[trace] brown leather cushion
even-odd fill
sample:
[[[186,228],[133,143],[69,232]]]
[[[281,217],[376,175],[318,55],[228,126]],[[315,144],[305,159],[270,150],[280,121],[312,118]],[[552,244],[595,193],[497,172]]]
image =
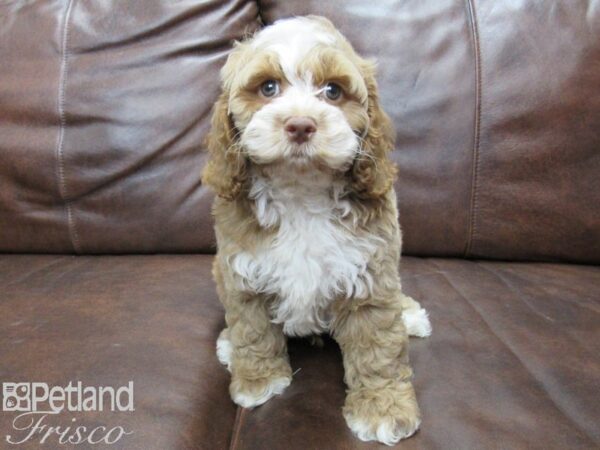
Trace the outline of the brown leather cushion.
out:
[[[113,448],[157,450],[178,449],[355,449],[380,448],[374,444],[364,444],[352,437],[340,416],[344,396],[343,371],[338,348],[330,339],[322,350],[301,341],[291,341],[289,350],[295,375],[293,383],[283,395],[252,411],[236,410],[228,395],[229,374],[218,362],[214,352],[215,340],[223,324],[223,311],[216,298],[210,275],[211,256],[107,256],[99,257],[0,255],[0,335],[0,378],[4,381],[44,381],[55,385],[78,379],[90,385],[118,386],[134,380],[135,413],[74,413],[79,425],[122,425],[136,433]],[[402,449],[430,448],[590,449],[600,447],[600,405],[597,398],[600,370],[600,268],[572,265],[475,262],[405,257],[401,269],[405,291],[417,299],[430,311],[434,334],[426,340],[411,339],[410,356],[414,368],[417,393],[424,414],[420,433],[400,445]],[[12,412],[0,414],[0,437],[11,432]],[[54,425],[65,424],[71,414],[49,419]]]
[[[193,448],[200,442],[213,442],[216,448],[227,448],[237,411],[228,394],[228,376],[215,357],[216,337],[224,325],[224,311],[217,300],[211,275],[211,257],[195,256],[125,256],[97,257],[0,255],[0,285],[4,288],[0,298],[0,380],[17,382],[45,382],[51,385],[65,386],[71,381],[81,381],[84,385],[120,387],[134,381],[134,412],[65,413],[59,417],[49,417],[48,425],[68,425],[72,415],[82,426],[121,426],[134,433],[129,440],[124,438],[116,448],[162,449]],[[14,439],[23,435],[12,430],[11,422],[16,415],[0,412],[0,435],[12,434]],[[34,445],[17,448],[40,448]],[[49,448],[58,448],[55,441]]]
[[[413,0],[398,2],[264,0],[259,11],[266,22],[293,14],[321,13],[332,19],[362,54],[379,58],[381,97],[399,132],[395,157],[400,169],[397,186],[407,254],[444,255],[506,259],[600,261],[600,63],[600,10],[582,2],[497,1]],[[218,71],[232,40],[257,27],[258,8],[256,2],[176,2],[161,0],[138,2],[1,2],[0,89],[0,250],[87,253],[212,251],[213,236],[209,211],[212,196],[198,181],[204,158],[200,143],[207,129],[210,108],[218,92]]]
[[[201,144],[209,124],[210,111],[219,91],[219,71],[230,48],[230,42],[257,27],[257,5],[253,2],[224,1],[186,2],[155,0],[132,2],[101,1],[69,2],[55,0],[40,2],[0,2],[0,186],[0,250],[16,252],[77,252],[82,253],[211,251],[214,240],[210,212],[212,197],[199,181],[205,157]]]

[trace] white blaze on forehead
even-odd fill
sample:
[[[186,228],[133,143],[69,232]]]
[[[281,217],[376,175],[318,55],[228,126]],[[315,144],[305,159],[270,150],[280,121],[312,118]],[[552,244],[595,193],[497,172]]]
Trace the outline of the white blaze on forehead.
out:
[[[261,48],[274,51],[278,55],[281,67],[289,82],[299,82],[297,74],[297,68],[311,50],[318,44],[333,45],[337,39],[334,34],[317,21],[302,17],[279,20],[259,32],[255,37],[252,44],[255,49]]]

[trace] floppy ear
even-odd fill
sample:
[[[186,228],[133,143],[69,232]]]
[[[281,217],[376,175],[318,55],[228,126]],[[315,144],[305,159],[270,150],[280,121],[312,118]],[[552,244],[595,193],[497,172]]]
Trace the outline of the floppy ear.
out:
[[[228,105],[229,95],[225,90],[220,96],[214,107],[211,122],[211,129],[206,140],[206,144],[209,154],[209,160],[203,172],[202,179],[204,183],[212,187],[218,196],[230,200],[235,199],[241,192],[247,178],[247,162],[237,141],[236,132],[233,122],[228,113]]]
[[[394,149],[395,133],[391,120],[380,106],[377,90],[374,64],[363,60],[360,68],[368,90],[368,106],[367,111],[369,122],[362,145],[362,152],[355,160],[351,169],[351,188],[358,197],[366,199],[377,199],[386,194],[392,186],[396,173],[396,167],[389,158],[389,153]]]

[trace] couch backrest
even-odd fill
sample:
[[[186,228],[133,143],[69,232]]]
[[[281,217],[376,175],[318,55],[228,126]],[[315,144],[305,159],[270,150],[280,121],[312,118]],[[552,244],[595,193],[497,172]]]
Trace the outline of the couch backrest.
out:
[[[600,261],[600,11],[595,2],[467,0],[350,1],[260,1],[236,1],[180,2],[153,0],[126,2],[56,0],[31,2],[0,2],[0,251],[16,252],[120,253],[213,251],[214,239],[210,214],[211,193],[201,185],[199,175],[206,156],[200,144],[208,128],[211,107],[218,94],[218,73],[233,40],[257,28],[261,19],[267,23],[288,15],[319,14],[329,17],[363,55],[378,58],[381,101],[394,120],[399,135],[393,158],[399,165],[398,191],[405,254],[533,260]]]

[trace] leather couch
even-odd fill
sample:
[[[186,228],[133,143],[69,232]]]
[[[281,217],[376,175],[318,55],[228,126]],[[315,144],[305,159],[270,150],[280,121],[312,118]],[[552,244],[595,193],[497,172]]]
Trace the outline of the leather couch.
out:
[[[76,448],[169,449],[379,449],[353,438],[340,415],[344,397],[343,371],[338,347],[328,338],[321,349],[299,339],[288,345],[295,379],[283,395],[252,411],[235,407],[228,395],[229,374],[215,359],[215,339],[225,323],[210,272],[214,242],[210,212],[212,195],[201,183],[199,174],[206,158],[202,143],[219,87],[218,72],[234,40],[285,15],[319,14],[330,17],[361,54],[378,58],[381,98],[397,129],[398,198],[405,245],[400,269],[405,291],[429,309],[434,334],[426,340],[411,339],[410,353],[423,419],[421,431],[397,446],[406,449],[600,449],[600,209],[600,4],[594,0],[557,0],[213,1],[1,0],[0,11],[0,382],[45,382],[54,387],[77,381],[89,386],[122,386],[133,380],[135,412],[63,412],[45,419],[49,426],[123,427],[133,433],[112,444],[80,445]],[[14,412],[0,412],[0,448],[40,448],[40,434],[18,446],[7,444],[6,435],[23,436],[13,428]],[[72,448],[51,435],[44,448]]]

